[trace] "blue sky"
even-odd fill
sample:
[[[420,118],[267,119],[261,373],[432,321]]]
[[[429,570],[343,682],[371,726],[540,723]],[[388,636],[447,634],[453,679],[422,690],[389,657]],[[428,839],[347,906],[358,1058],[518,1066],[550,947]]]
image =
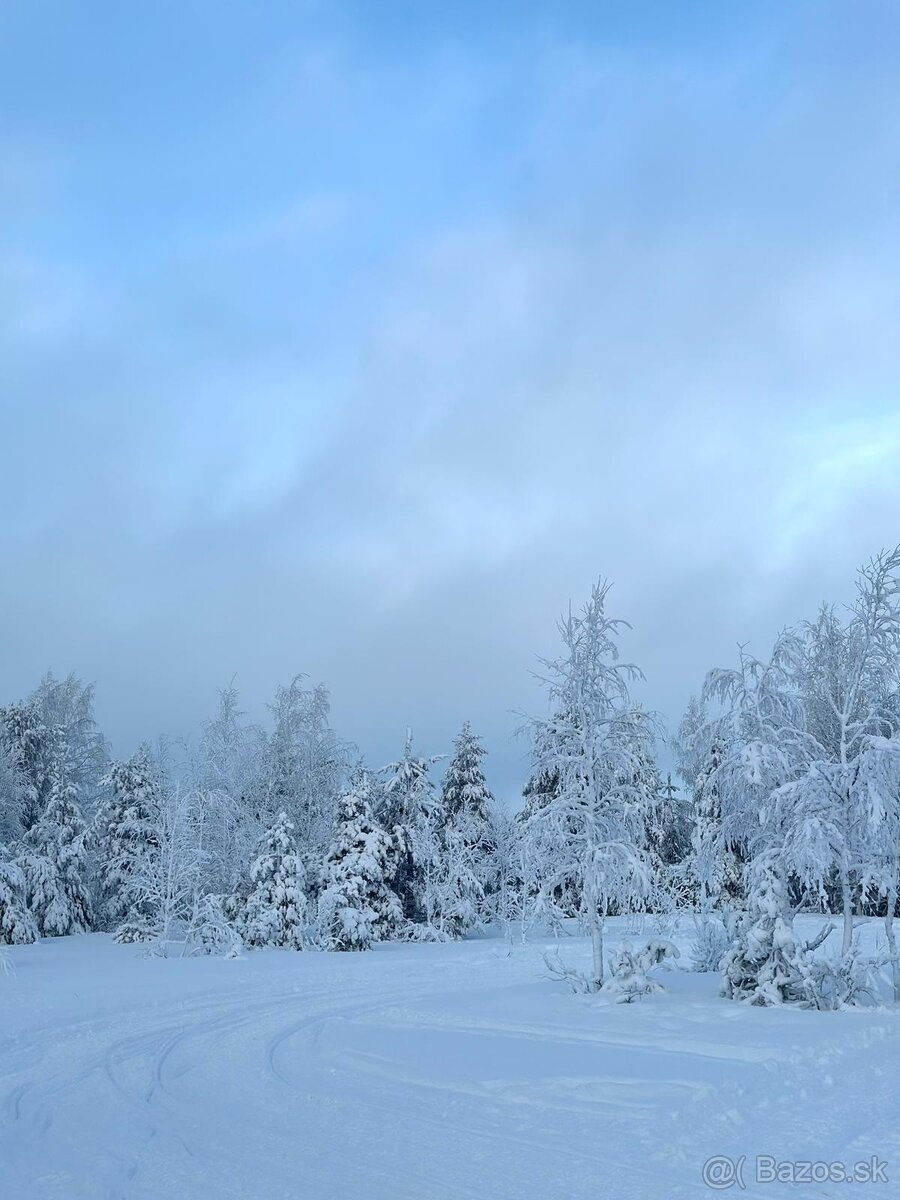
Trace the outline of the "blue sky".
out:
[[[487,736],[499,791],[513,791],[525,769],[511,710],[534,705],[533,654],[553,651],[555,615],[601,572],[616,580],[615,607],[635,624],[627,648],[649,675],[644,698],[673,721],[708,667],[730,660],[740,639],[763,651],[777,627],[849,592],[856,564],[900,535],[900,254],[900,14],[892,3],[673,3],[61,4],[7,0],[0,9],[0,498],[0,619],[11,634],[0,663],[0,696],[24,693],[48,665],[97,680],[100,714],[121,753],[149,734],[195,729],[233,673],[252,711],[297,670],[330,682],[338,726],[375,760],[392,758],[408,723],[425,751],[441,750],[466,716]]]

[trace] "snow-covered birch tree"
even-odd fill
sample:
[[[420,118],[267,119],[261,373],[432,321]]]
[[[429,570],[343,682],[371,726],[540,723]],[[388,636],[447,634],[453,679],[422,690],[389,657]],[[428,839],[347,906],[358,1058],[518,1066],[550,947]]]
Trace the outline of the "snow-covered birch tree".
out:
[[[123,892],[128,914],[116,931],[117,941],[152,941],[160,953],[166,955],[170,942],[184,941],[199,898],[204,861],[202,813],[196,792],[178,785],[170,786],[163,784],[157,811],[152,850],[136,857]]]
[[[280,687],[270,708],[274,719],[274,728],[266,744],[264,754],[264,820],[270,823],[283,810],[294,825],[296,846],[302,857],[322,857],[329,844],[334,825],[338,799],[348,774],[352,747],[338,738],[330,725],[330,701],[327,689],[321,685],[310,688],[303,687],[303,676],[296,676],[288,687]]]
[[[604,928],[611,908],[626,909],[644,898],[651,882],[645,849],[647,807],[652,799],[643,793],[638,781],[652,730],[647,715],[630,699],[629,683],[642,675],[634,664],[620,662],[617,640],[622,621],[608,617],[605,608],[610,583],[600,580],[580,613],[570,610],[558,625],[565,652],[556,660],[542,660],[551,716],[528,720],[535,771],[550,774],[558,780],[555,795],[528,818],[524,835],[547,871],[540,884],[545,895],[562,879],[576,879],[580,885],[580,919],[592,942],[592,970],[588,985],[593,991],[602,986],[604,975]]]

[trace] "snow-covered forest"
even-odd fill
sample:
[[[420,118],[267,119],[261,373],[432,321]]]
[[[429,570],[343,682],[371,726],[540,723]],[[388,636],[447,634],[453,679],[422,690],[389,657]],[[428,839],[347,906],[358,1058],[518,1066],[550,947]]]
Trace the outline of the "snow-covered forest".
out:
[[[1,0],[0,42],[0,1200],[699,1200],[716,1192],[815,1200],[900,1195],[900,208],[900,3],[881,0],[764,0],[760,4],[318,0],[149,3]]]
[[[547,968],[577,990],[631,1001],[659,986],[647,973],[675,953],[665,934],[684,913],[692,917],[692,968],[720,972],[722,996],[754,1005],[833,1009],[881,1002],[889,974],[891,1000],[900,1002],[900,964],[894,923],[900,885],[900,549],[878,554],[860,570],[850,608],[828,606],[781,632],[763,658],[741,646],[734,665],[710,669],[674,732],[636,699],[642,671],[618,656],[622,621],[610,613],[610,586],[601,580],[581,607],[571,607],[559,623],[559,656],[539,664],[547,709],[520,717],[532,765],[520,806],[500,804],[490,791],[485,746],[467,722],[450,747],[420,749],[408,728],[394,763],[367,764],[331,724],[328,691],[298,676],[275,692],[266,728],[245,721],[236,688],[226,687],[196,743],[147,741],[126,758],[113,759],[94,717],[92,686],[47,674],[30,696],[0,708],[0,942],[9,946],[100,930],[157,956],[235,955],[265,947],[333,952],[368,951],[376,942],[445,942],[493,930],[511,942],[578,924],[593,949],[587,971],[567,964],[563,950],[548,957]],[[652,925],[654,936],[611,957],[604,940],[611,916]],[[877,919],[882,935],[864,951],[856,935],[859,918]],[[810,939],[797,932],[797,914],[821,914],[821,929]],[[674,756],[677,776],[658,765]]]
[[[491,792],[488,750],[467,722],[449,747],[420,747],[406,729],[395,762],[368,764],[331,724],[328,692],[299,676],[276,691],[265,726],[248,723],[230,686],[195,742],[149,741],[114,759],[95,719],[93,689],[75,677],[46,676],[28,697],[0,708],[0,944],[0,1158],[6,1194],[27,1200],[311,1197],[613,1197],[687,1200],[712,1190],[792,1182],[801,1197],[842,1195],[845,1178],[885,1184],[900,1153],[895,1103],[900,962],[895,929],[900,865],[900,550],[878,554],[859,571],[852,605],[823,608],[780,633],[764,658],[741,646],[732,665],[709,670],[675,731],[640,703],[641,669],[618,655],[623,628],[604,580],[560,619],[558,654],[537,666],[545,708],[515,718],[530,765],[519,802],[502,805]]]

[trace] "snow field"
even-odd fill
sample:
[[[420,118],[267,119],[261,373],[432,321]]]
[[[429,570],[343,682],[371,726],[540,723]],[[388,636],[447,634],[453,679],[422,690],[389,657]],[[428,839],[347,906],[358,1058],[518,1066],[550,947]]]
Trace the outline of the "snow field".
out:
[[[573,993],[547,977],[541,956],[552,940],[511,948],[500,938],[439,945],[386,944],[362,955],[260,950],[233,961],[211,958],[154,960],[97,933],[9,948],[15,974],[0,978],[0,1197],[4,1200],[314,1200],[447,1200],[451,1198],[665,1200],[713,1195],[700,1180],[703,1161],[714,1155],[855,1162],[876,1154],[888,1163],[889,1185],[871,1185],[871,1194],[900,1195],[900,1027],[891,1008],[824,1013],[789,1009],[754,1009],[718,998],[718,978],[678,969],[661,974],[668,991],[627,1006]],[[588,966],[591,951],[585,938],[563,938],[562,957]],[[791,1196],[827,1197],[846,1194],[846,1184],[789,1188]],[[783,1195],[785,1185],[750,1182],[746,1194]],[[611,946],[626,935],[620,922],[611,921]],[[687,929],[678,940],[687,958]]]

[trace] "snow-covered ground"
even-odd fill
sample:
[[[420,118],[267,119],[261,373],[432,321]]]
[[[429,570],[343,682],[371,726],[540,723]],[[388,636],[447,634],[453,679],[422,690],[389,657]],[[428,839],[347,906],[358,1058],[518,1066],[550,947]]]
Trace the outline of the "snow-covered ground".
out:
[[[900,1024],[892,1009],[831,1013],[751,1009],[717,998],[717,977],[675,969],[662,975],[669,991],[626,1006],[572,994],[545,974],[541,942],[511,950],[498,938],[446,945],[384,945],[365,955],[258,951],[238,960],[144,958],[140,948],[117,946],[104,934],[50,940],[8,951],[16,972],[0,979],[0,1196],[3,1200],[152,1198],[204,1200],[439,1200],[443,1198],[648,1200],[711,1196],[700,1176],[709,1156],[747,1157],[744,1174],[748,1195],[846,1196],[846,1184],[754,1184],[753,1159],[763,1153],[781,1160],[886,1160],[889,1182],[850,1191],[900,1196]],[[575,937],[561,943],[565,958],[587,962],[587,945]]]

